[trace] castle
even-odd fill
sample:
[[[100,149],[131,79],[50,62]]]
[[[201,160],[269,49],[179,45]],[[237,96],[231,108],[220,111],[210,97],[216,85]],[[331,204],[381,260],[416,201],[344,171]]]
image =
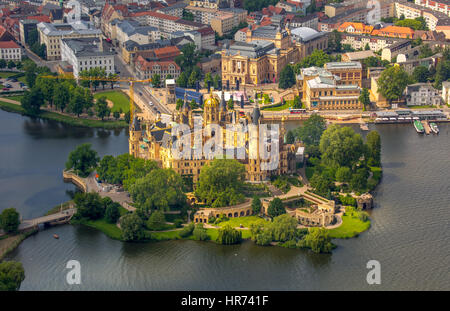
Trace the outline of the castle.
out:
[[[201,137],[201,147],[216,135],[222,135],[223,149],[228,156],[230,149],[233,154],[240,152],[246,156],[242,158],[238,157],[238,161],[245,165],[246,175],[246,180],[252,182],[261,182],[267,180],[273,175],[277,175],[294,173],[296,169],[296,162],[295,153],[298,146],[285,143],[285,136],[286,132],[283,120],[279,130],[278,149],[270,154],[276,154],[278,164],[276,168],[271,170],[261,169],[264,162],[270,161],[259,155],[259,131],[254,131],[256,137],[247,133],[239,133],[228,130],[230,125],[251,127],[256,128],[264,121],[258,106],[250,113],[239,115],[235,109],[228,109],[223,92],[216,92],[216,94],[210,93],[203,104],[203,112],[191,109],[186,97],[180,110],[173,113],[171,122],[158,120],[152,123],[134,117],[130,126],[129,147],[129,152],[132,156],[156,161],[163,168],[172,168],[184,178],[191,179],[194,185],[199,177],[201,168],[215,157],[209,157],[197,152],[199,148],[196,144],[196,137]],[[190,128],[191,141],[190,156],[176,157],[172,146],[180,137],[172,134],[172,128],[179,125]],[[215,133],[216,130],[209,130],[214,125],[218,125],[221,129]]]

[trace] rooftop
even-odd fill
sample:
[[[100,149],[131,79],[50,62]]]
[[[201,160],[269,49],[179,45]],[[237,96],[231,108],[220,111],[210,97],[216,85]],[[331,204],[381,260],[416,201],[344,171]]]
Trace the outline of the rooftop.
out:
[[[62,43],[67,45],[77,57],[98,56],[103,56],[114,55],[114,52],[107,51],[103,50],[103,45],[99,38],[79,38],[77,39],[61,39]]]

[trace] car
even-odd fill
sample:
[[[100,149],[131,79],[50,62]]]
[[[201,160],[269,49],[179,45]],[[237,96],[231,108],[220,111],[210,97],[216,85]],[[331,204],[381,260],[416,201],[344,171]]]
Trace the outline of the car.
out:
[[[13,82],[17,82],[19,81],[15,78],[14,78],[9,81]]]
[[[143,95],[142,92],[139,92],[139,95],[142,96]]]
[[[8,90],[10,89],[6,88],[1,89],[4,91],[10,91]]]
[[[8,88],[12,88],[11,84],[5,84],[5,87]]]
[[[149,105],[152,106],[153,106],[153,104],[150,100]]]

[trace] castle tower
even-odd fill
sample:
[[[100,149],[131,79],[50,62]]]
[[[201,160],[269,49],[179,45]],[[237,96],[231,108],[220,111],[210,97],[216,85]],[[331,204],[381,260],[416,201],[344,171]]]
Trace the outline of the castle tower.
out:
[[[139,151],[139,142],[142,136],[142,131],[141,127],[140,122],[136,116],[135,116],[130,127],[129,144],[129,153],[135,157],[138,157]]]
[[[205,125],[212,123],[219,123],[220,119],[219,118],[219,101],[215,98],[214,97],[212,93],[210,93],[209,98],[204,101],[204,119]]]

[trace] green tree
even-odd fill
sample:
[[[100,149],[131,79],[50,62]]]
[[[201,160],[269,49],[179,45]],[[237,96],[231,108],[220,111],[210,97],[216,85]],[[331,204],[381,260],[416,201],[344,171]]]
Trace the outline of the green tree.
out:
[[[313,252],[318,253],[329,253],[334,247],[329,236],[328,230],[324,228],[310,228],[308,234],[298,243],[300,247],[305,247],[310,248]]]
[[[97,152],[91,149],[91,143],[86,143],[80,145],[74,150],[70,152],[68,159],[66,163],[66,169],[74,169],[76,173],[82,177],[87,177],[90,173],[97,165],[98,161],[100,160],[98,156]]]
[[[286,211],[280,198],[274,198],[269,204],[267,212],[268,215],[273,218],[275,217],[286,213]]]
[[[20,262],[10,261],[4,261],[0,263],[0,291],[19,291],[21,284],[25,278],[25,273],[22,265]]]
[[[131,123],[130,122],[130,117],[131,119],[130,115],[130,111],[127,111],[124,116],[124,119],[127,124]]]
[[[37,65],[33,62],[29,63],[25,66],[25,81],[29,88],[31,88],[33,87],[37,76],[36,72],[37,68]]]
[[[274,241],[286,241],[290,240],[295,239],[297,230],[297,219],[287,214],[283,213],[282,215],[273,218],[273,222],[269,225],[269,229],[272,235]]]
[[[62,113],[66,107],[68,102],[70,101],[71,95],[70,84],[66,82],[61,82],[63,83],[58,83],[56,87],[53,90],[53,102],[55,105],[55,107],[59,109],[60,109]]]
[[[295,141],[295,136],[292,130],[289,130],[286,135],[286,143],[291,144],[293,144]]]
[[[104,117],[109,116],[111,111],[106,100],[106,98],[105,96],[101,96],[101,97],[97,99],[95,106],[97,117],[101,118],[103,122],[104,118]]]
[[[33,87],[30,91],[26,91],[24,94],[23,98],[21,100],[21,105],[27,114],[34,115],[38,115],[40,112],[40,108],[44,103],[44,97],[40,89],[35,87]]]
[[[368,170],[365,168],[360,168],[358,169],[357,169],[356,173],[352,175],[352,178],[350,182],[350,187],[355,191],[362,191],[366,190],[367,186],[367,180],[369,176]]]
[[[254,196],[252,200],[252,205],[251,205],[253,213],[254,214],[259,214],[262,206],[261,201],[258,196]]]
[[[426,58],[432,56],[434,53],[433,49],[427,44],[425,44],[421,46],[419,50],[420,50],[419,58]]]
[[[6,67],[7,66],[7,62],[3,59],[0,59],[0,68],[2,69]]]
[[[192,233],[193,236],[195,240],[201,241],[205,241],[209,239],[206,228],[205,229],[202,223],[196,225]]]
[[[333,183],[329,175],[325,173],[320,174],[322,173],[315,172],[312,177],[310,181],[310,185],[316,190],[315,192],[322,196],[326,196],[331,189],[332,189]]]
[[[108,223],[115,224],[118,220],[120,217],[120,212],[119,207],[120,209],[120,204],[116,202],[109,202],[104,206],[106,207],[105,212],[105,219]],[[103,202],[104,204],[106,203],[104,202]]]
[[[180,237],[185,238],[191,235],[192,235],[194,228],[195,230],[195,225],[192,223],[190,223],[181,230],[180,231],[179,233]]]
[[[359,100],[363,105],[365,111],[366,107],[370,106],[370,94],[367,88],[363,88],[359,97]]]
[[[368,153],[368,161],[369,165],[374,166],[380,166],[381,164],[381,139],[379,133],[376,131],[372,131],[370,132],[369,132],[366,138],[366,142]]]
[[[215,159],[211,162],[203,166],[201,170],[195,194],[200,200],[204,200],[208,204],[214,207],[218,207],[232,205],[242,202],[244,198],[242,193],[245,177],[245,169],[244,165],[233,159]]]
[[[194,17],[193,13],[184,9],[183,8],[182,17],[185,20],[191,21],[194,21]]]
[[[402,67],[398,66],[394,66],[384,70],[381,74],[378,80],[378,91],[391,103],[392,101],[400,98],[409,82],[409,76]]]
[[[8,69],[11,69],[15,67],[15,65],[14,61],[10,60],[9,60],[7,64]]]
[[[7,233],[16,233],[20,223],[20,216],[18,212],[17,212],[15,208],[5,208],[0,215],[0,228],[4,230]]]
[[[299,96],[295,96],[293,101],[292,108],[297,109],[301,109],[302,107],[302,102]]]
[[[293,69],[291,65],[287,64],[283,69],[280,75],[279,82],[279,87],[283,89],[287,89],[291,87],[296,84],[296,77]]]
[[[72,95],[68,105],[68,108],[70,112],[77,114],[78,118],[86,106],[86,99],[84,89],[80,87],[76,87],[73,91],[71,95]]]
[[[120,118],[120,114],[119,111],[114,111],[113,114],[114,119],[117,120]]]
[[[351,177],[351,170],[349,167],[341,166],[343,167],[339,167],[336,171],[336,180],[340,182],[346,182],[350,181]]]
[[[352,167],[359,159],[363,154],[364,149],[363,146],[363,141],[360,135],[355,133],[353,129],[349,127],[342,127],[336,124],[333,124],[323,132],[323,134],[321,138],[319,147],[322,154],[322,161],[327,165],[331,165],[336,167],[343,166]]]
[[[219,89],[219,84],[221,80],[221,76],[218,74],[217,73],[214,77],[213,82],[214,89],[217,89],[215,90]]]
[[[155,88],[159,88],[161,85],[161,76],[158,74],[153,74],[152,79],[152,83]]]
[[[228,245],[237,244],[241,242],[242,238],[242,233],[241,231],[231,227],[230,225],[226,225],[221,228],[220,228],[218,233],[217,242],[220,244]]]
[[[430,73],[427,67],[423,66],[417,66],[416,68],[415,66],[412,76],[415,82],[423,83],[427,82],[430,77]]]
[[[450,79],[450,62],[449,60],[445,60],[438,63],[437,67],[436,65],[436,70],[434,86],[435,88],[440,89],[442,88],[442,82],[446,81]]]
[[[99,219],[103,217],[105,212],[104,203],[101,198],[99,194],[94,192],[88,193],[76,193],[74,198],[74,202],[77,208],[77,218],[85,218],[93,220]]]
[[[194,88],[195,86],[196,88],[196,84],[200,79],[201,75],[200,71],[198,67],[194,67],[194,69],[192,70],[188,80],[188,87]]]
[[[328,50],[332,52],[341,52],[342,48],[342,43],[341,45],[342,38],[342,34],[336,30],[333,30],[331,33],[330,38],[329,36]]]
[[[147,228],[150,230],[156,231],[164,229],[166,221],[164,214],[162,211],[160,211],[156,210],[152,212],[147,222]]]
[[[233,110],[234,108],[234,101],[232,97],[230,97],[230,98],[227,102],[227,107],[229,110]]]
[[[180,67],[182,71],[183,72],[188,71],[190,72],[199,61],[200,57],[197,51],[196,52],[196,48],[195,44],[191,43],[192,44],[187,44],[182,47],[181,50],[181,55],[178,55],[174,60]]]
[[[183,179],[171,169],[162,169],[158,168],[153,170],[142,178],[138,178],[129,188],[130,194],[138,208],[145,210],[157,210],[180,209],[185,205],[186,197],[183,191]]]
[[[183,87],[183,88],[187,87],[188,81],[188,77],[186,73],[185,72],[181,72],[181,73],[178,78],[176,82],[179,87]]]
[[[176,101],[176,110],[180,110],[182,107],[184,103],[185,102],[181,99],[179,97]]]
[[[303,68],[311,67],[312,66],[323,67],[324,64],[333,60],[333,58],[322,50],[318,50],[316,49],[308,56],[302,59],[300,63],[296,64],[295,71],[297,74],[300,73],[300,69]]]
[[[120,219],[120,226],[122,230],[122,238],[126,241],[137,241],[142,240],[146,237],[145,230],[145,225],[143,220],[135,213],[123,215]]]
[[[208,84],[208,82],[212,83],[210,84],[213,85],[213,80],[212,76],[210,72],[206,73],[204,80],[204,84],[206,88]]]
[[[318,146],[320,142],[321,137],[326,128],[326,122],[324,118],[317,114],[314,114],[304,122],[302,126],[295,129],[294,132],[295,136],[299,138],[306,145],[314,145]]]

